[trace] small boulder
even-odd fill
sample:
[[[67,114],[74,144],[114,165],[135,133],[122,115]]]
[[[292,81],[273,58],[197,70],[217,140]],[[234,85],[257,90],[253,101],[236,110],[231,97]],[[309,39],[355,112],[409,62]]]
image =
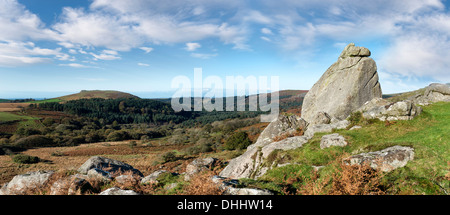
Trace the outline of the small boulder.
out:
[[[140,194],[132,190],[124,190],[117,187],[112,187],[100,193],[99,195],[140,195]]]
[[[24,174],[17,175],[8,183],[3,186],[0,190],[0,195],[23,195],[32,194],[36,192],[46,184],[49,179],[54,173],[53,171],[36,171],[34,172],[28,172]]]
[[[193,175],[194,175],[200,172],[210,170],[213,168],[217,160],[217,159],[210,157],[206,158],[199,158],[190,163],[186,166],[185,181],[189,181]]]
[[[73,175],[68,177],[60,179],[53,183],[51,187],[50,195],[72,195],[92,193],[94,192],[94,189],[90,183],[84,178],[80,177],[77,175]]]
[[[164,170],[158,170],[145,177],[141,179],[141,183],[144,184],[150,183],[151,184],[155,184],[159,183],[157,179],[161,174],[168,173],[168,171]]]
[[[369,164],[373,168],[384,172],[388,172],[401,167],[404,167],[409,161],[414,159],[414,149],[410,147],[398,146],[393,146],[380,151],[365,153],[354,155],[350,157],[345,159],[345,162],[350,165],[358,164],[359,165],[365,163]]]
[[[332,146],[338,146],[342,147],[347,145],[348,144],[345,140],[345,138],[337,133],[332,133],[334,134],[326,135],[322,136],[320,144],[320,148],[322,149],[331,147]]]
[[[134,168],[130,165],[123,162],[112,159],[102,157],[98,156],[94,156],[90,158],[78,169],[79,173],[86,174],[91,169],[96,168],[107,172],[113,177],[117,175],[120,175],[127,172],[130,172],[139,176],[143,177],[143,174],[138,170]]]

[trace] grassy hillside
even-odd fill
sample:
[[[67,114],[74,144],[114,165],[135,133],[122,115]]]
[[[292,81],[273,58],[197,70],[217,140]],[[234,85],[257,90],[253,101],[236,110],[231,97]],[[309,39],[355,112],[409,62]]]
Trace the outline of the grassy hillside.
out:
[[[450,193],[450,131],[450,103],[438,103],[424,107],[424,111],[421,115],[410,121],[399,121],[393,124],[387,124],[383,122],[376,122],[369,124],[363,124],[363,129],[353,130],[340,130],[334,131],[345,137],[349,144],[344,147],[332,147],[325,149],[320,149],[320,141],[322,136],[330,133],[319,133],[303,147],[285,152],[277,151],[269,157],[281,163],[295,163],[295,165],[289,165],[273,169],[264,176],[258,180],[244,180],[244,182],[257,187],[273,189],[283,193],[279,185],[287,186],[298,192],[310,194],[333,194],[336,190],[335,184],[343,179],[344,169],[341,165],[342,159],[351,155],[368,152],[381,150],[391,146],[397,145],[413,147],[415,151],[415,158],[404,167],[395,170],[389,173],[380,173],[380,178],[377,182],[377,187],[380,187],[385,194],[443,194]],[[313,166],[324,166],[317,174],[313,171]],[[346,194],[369,194],[356,192]]]
[[[129,98],[139,98],[136,96],[131,94],[118,91],[114,91],[110,90],[106,91],[100,90],[94,90],[90,91],[86,90],[83,90],[79,93],[73,94],[56,98],[57,99],[64,101],[76,100],[81,99],[99,98],[108,99]]]

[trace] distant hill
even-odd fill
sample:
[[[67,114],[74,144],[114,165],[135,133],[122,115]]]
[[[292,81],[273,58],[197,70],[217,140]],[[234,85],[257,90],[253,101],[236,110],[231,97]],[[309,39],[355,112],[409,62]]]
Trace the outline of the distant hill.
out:
[[[130,98],[140,98],[136,96],[128,93],[118,91],[108,90],[107,91],[103,90],[92,90],[90,91],[86,90],[82,90],[82,91],[78,93],[60,97],[59,97],[55,99],[59,99],[63,101],[68,101],[72,100],[85,99],[98,98],[109,99]]]

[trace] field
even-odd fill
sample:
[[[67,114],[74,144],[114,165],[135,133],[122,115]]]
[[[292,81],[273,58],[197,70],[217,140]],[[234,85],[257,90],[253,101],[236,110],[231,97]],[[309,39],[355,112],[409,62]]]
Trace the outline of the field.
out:
[[[0,112],[8,112],[21,111],[21,109],[29,106],[31,104],[29,103],[0,103]]]
[[[37,104],[49,102],[60,102],[63,100],[56,98],[52,99],[39,100],[30,102],[27,103],[33,104]]]

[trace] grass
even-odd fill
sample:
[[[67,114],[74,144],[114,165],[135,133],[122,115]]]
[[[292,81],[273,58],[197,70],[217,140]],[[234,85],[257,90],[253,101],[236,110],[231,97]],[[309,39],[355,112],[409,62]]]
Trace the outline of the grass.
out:
[[[310,173],[303,168],[314,166],[326,166],[320,170],[320,179],[330,178],[337,173],[339,164],[343,157],[366,152],[381,150],[391,146],[397,145],[413,147],[415,151],[415,158],[404,167],[395,170],[383,176],[383,181],[387,194],[442,194],[450,192],[450,185],[449,181],[450,169],[450,103],[435,103],[435,104],[423,107],[424,111],[421,115],[410,121],[398,121],[394,124],[387,124],[383,122],[373,122],[372,124],[364,125],[362,129],[354,130],[338,130],[334,132],[344,136],[349,144],[345,147],[332,147],[325,149],[320,149],[320,140],[322,136],[329,133],[319,133],[304,146],[294,150],[279,152],[277,156],[289,157],[288,163],[300,163],[296,166],[290,165],[273,169],[260,179],[264,181],[272,181],[281,182],[291,175],[303,172],[302,176],[307,177]],[[294,184],[296,188],[302,188],[301,184]],[[328,186],[332,186],[331,181]]]
[[[39,119],[34,117],[29,116],[19,115],[8,112],[0,112],[0,122],[6,122],[20,120],[32,120]]]
[[[53,98],[55,99],[49,99],[35,101],[29,102],[26,103],[38,104],[42,103],[57,102],[62,102],[62,100],[57,98]]]

